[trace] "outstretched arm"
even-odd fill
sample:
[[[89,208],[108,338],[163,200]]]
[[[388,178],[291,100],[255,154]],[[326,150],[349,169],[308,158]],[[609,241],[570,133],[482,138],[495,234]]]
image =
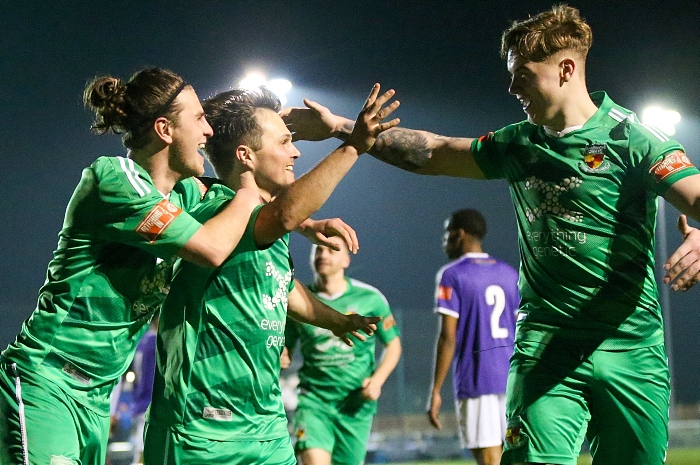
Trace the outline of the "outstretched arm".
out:
[[[425,131],[395,127],[384,132],[378,136],[374,145],[368,152],[377,159],[402,169],[419,174],[483,179],[483,174],[474,161],[471,151],[472,138],[457,138],[441,136]],[[351,132],[354,124],[351,120],[334,114],[327,108],[314,101],[304,99],[306,108],[287,108],[281,113],[295,140],[323,140],[334,136],[344,141]]]
[[[397,100],[385,107],[384,106],[394,95],[394,91],[390,90],[379,96],[380,84],[375,84],[356,120],[355,127],[346,141],[309,172],[293,183],[260,211],[255,226],[255,240],[260,245],[269,244],[294,229],[322,206],[340,181],[355,163],[361,154],[367,151],[375,142],[377,135],[399,123],[398,119],[382,122],[387,117],[400,105]]]
[[[438,417],[442,402],[441,394],[441,390],[453,359],[455,347],[457,319],[451,316],[441,314],[439,335],[437,340],[435,358],[435,363],[433,373],[433,382],[431,388],[428,404],[427,414],[430,422],[438,430],[442,429],[442,425]]]
[[[354,345],[349,335],[353,336],[360,340],[367,339],[358,331],[362,331],[370,336],[376,328],[376,323],[380,321],[381,317],[364,317],[357,314],[351,314],[345,315],[333,309],[320,301],[302,284],[295,280],[295,286],[288,296],[288,314],[297,321],[328,329],[350,346]]]
[[[373,374],[369,377],[363,380],[362,387],[362,394],[365,399],[376,400],[380,397],[382,387],[399,362],[402,351],[401,343],[399,337],[395,337],[385,347],[381,362]]]

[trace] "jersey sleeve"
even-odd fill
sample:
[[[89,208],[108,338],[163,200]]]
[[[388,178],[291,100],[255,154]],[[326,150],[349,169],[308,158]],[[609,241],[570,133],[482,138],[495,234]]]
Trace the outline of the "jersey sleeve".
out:
[[[435,305],[434,312],[451,316],[455,318],[459,318],[459,314],[460,304],[458,292],[456,292],[457,282],[453,272],[452,274],[449,268],[440,270],[436,277]]]
[[[377,325],[376,335],[385,346],[394,339],[399,336],[399,330],[387,300],[381,293],[377,293],[376,299],[375,310],[370,314],[374,316],[381,316],[382,320]]]
[[[80,199],[84,197],[93,201],[76,202],[78,211],[71,211],[66,215],[67,221],[91,221],[99,226],[101,235],[108,240],[137,247],[162,258],[169,258],[175,255],[202,225],[175,204],[166,199],[156,189],[147,172],[132,160],[124,157],[102,157],[84,172],[74,198]]]
[[[676,141],[668,137],[657,128],[636,123],[631,125],[630,132],[630,148],[633,160],[639,160],[639,165],[642,170],[645,186],[659,195],[664,195],[673,184],[683,178],[700,173],[687,156],[683,147]]]
[[[487,134],[476,139],[472,142],[471,149],[474,159],[484,175],[486,179],[501,179],[506,177],[506,169],[505,165],[508,146],[522,128],[524,123],[517,123]]]

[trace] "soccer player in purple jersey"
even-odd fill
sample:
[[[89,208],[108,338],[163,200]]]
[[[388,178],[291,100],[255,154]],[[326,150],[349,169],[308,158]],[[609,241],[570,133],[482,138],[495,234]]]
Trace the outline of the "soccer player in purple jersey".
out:
[[[436,277],[436,303],[435,312],[440,314],[439,334],[437,338],[433,380],[428,403],[428,418],[434,427],[441,429],[442,425],[438,417],[442,402],[441,389],[451,365],[453,369],[453,382],[455,406],[461,446],[470,449],[479,465],[494,465],[499,463],[506,429],[505,396],[510,357],[513,351],[516,312],[519,304],[518,273],[508,264],[490,256],[482,251],[482,242],[487,230],[486,221],[480,212],[472,209],[462,209],[454,212],[445,223],[443,246],[445,253],[451,261],[439,270]]]

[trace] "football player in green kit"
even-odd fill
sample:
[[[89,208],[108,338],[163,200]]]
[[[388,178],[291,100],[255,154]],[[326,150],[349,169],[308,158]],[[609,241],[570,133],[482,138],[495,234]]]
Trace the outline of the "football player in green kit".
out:
[[[378,133],[398,124],[398,119],[382,123],[398,106],[398,101],[382,107],[395,94],[391,90],[378,97],[379,85],[375,85],[358,117],[355,129],[347,141],[295,183],[294,164],[300,154],[292,143],[292,136],[279,115],[280,101],[265,88],[224,92],[204,102],[206,114],[214,129],[214,136],[207,142],[206,153],[222,183],[213,185],[191,215],[203,222],[236,198],[242,174],[253,173],[262,202],[254,211],[239,244],[222,266],[214,270],[185,262],[176,270],[171,291],[164,304],[159,328],[157,366],[152,400],[146,427],[144,460],[146,464],[257,463],[295,464],[279,384],[280,354],[284,346],[287,311],[295,319],[328,329],[352,346],[348,332],[363,341],[358,329],[371,335],[380,318],[341,314],[322,303],[307,289],[293,279],[293,268],[288,248],[288,233],[323,205],[337,184],[362,154],[373,144]]]
[[[293,420],[296,439],[295,449],[300,463],[304,465],[358,465],[364,463],[367,443],[382,387],[400,359],[401,347],[398,329],[386,298],[376,288],[345,276],[345,271],[350,264],[350,253],[339,239],[334,239],[340,251],[324,246],[312,246],[311,263],[316,280],[309,288],[319,299],[341,313],[356,313],[368,316],[381,316],[382,320],[375,333],[385,348],[381,363],[375,368],[375,336],[349,347],[336,339],[330,331],[288,319],[285,334],[288,353],[282,356],[289,358],[298,341],[303,358],[303,365],[299,371],[299,399]]]
[[[204,173],[204,158],[199,152],[212,133],[194,89],[171,71],[155,68],[140,70],[126,82],[111,76],[96,77],[85,87],[85,103],[96,112],[95,131],[123,133],[123,143],[129,151],[126,157],[99,157],[84,173],[69,203],[59,241],[34,313],[24,324],[19,335],[0,356],[0,463],[104,464],[109,430],[109,398],[111,391],[132,360],[137,343],[168,290],[173,261],[178,257],[206,266],[218,266],[226,259],[241,237],[253,208],[258,204],[258,193],[252,176],[245,177],[247,187],[240,189],[235,201],[202,225],[186,212],[201,200],[200,184],[193,177]],[[316,241],[324,241],[324,233],[341,235],[354,246],[357,242],[353,231],[337,219],[304,224],[303,233]]]
[[[258,197],[254,187],[245,188],[237,202],[203,225],[184,211],[199,200],[199,188],[195,182],[177,183],[183,179],[204,173],[204,159],[198,151],[212,133],[194,89],[174,73],[160,69],[145,69],[134,74],[128,82],[110,76],[95,78],[86,88],[85,101],[96,113],[96,131],[124,133],[123,142],[129,152],[126,157],[101,157],[85,170],[67,208],[57,248],[48,267],[46,282],[40,291],[37,307],[14,342],[1,354],[0,363],[0,463],[104,464],[109,428],[109,397],[112,389],[131,361],[138,341],[165,295],[173,259],[179,256],[206,266],[220,265],[237,243]]]
[[[663,341],[663,324],[654,273],[654,235],[658,196],[662,196],[682,212],[700,221],[700,176],[680,145],[657,129],[641,124],[634,113],[614,103],[604,92],[588,93],[585,77],[585,59],[592,42],[592,31],[575,8],[561,4],[530,18],[513,23],[503,34],[501,51],[511,75],[509,91],[521,104],[528,119],[479,138],[445,137],[423,131],[395,128],[380,135],[370,153],[385,162],[415,173],[481,179],[507,179],[517,217],[521,255],[520,283],[521,302],[507,391],[508,428],[502,464],[538,463],[574,464],[587,434],[595,464],[663,464],[668,438],[669,376]],[[663,266],[668,271],[663,281],[675,290],[685,290],[697,283],[700,252],[700,230],[688,226],[685,215],[678,222],[685,241]],[[326,108],[308,100],[306,109],[287,110],[286,119],[298,139],[341,136],[353,127],[350,121],[331,114]]]

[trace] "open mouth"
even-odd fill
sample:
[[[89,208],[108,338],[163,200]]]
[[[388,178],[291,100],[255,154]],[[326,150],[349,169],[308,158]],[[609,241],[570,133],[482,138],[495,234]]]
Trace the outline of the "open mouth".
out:
[[[287,165],[285,168],[286,172],[287,171],[293,172],[294,166],[292,165]]]

